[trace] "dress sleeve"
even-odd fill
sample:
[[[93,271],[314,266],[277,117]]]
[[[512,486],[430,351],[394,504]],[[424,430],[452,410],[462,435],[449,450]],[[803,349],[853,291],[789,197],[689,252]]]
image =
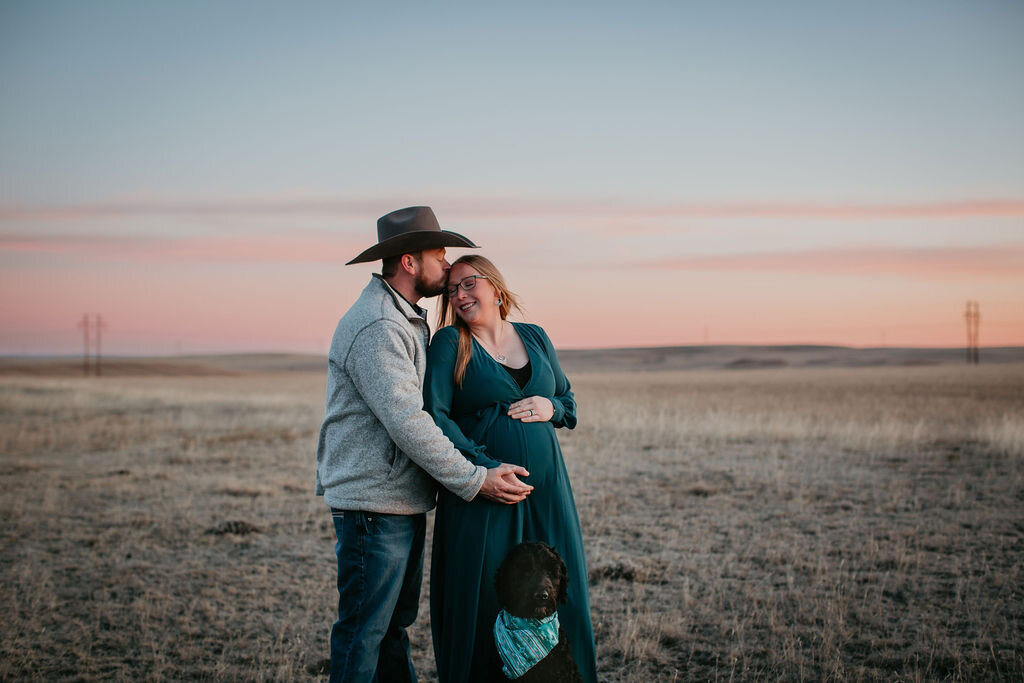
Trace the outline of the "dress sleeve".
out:
[[[553,372],[555,381],[555,395],[548,398],[552,401],[554,412],[551,421],[554,426],[572,429],[577,425],[576,403],[569,380],[561,369],[556,352],[552,343],[544,330],[538,326],[534,326],[536,330]]]
[[[428,348],[426,373],[424,381],[424,408],[442,431],[472,464],[489,468],[495,468],[502,464],[489,457],[486,452],[486,447],[468,438],[450,415],[455,391],[453,376],[457,352],[458,334],[453,328],[444,328],[437,333]]]

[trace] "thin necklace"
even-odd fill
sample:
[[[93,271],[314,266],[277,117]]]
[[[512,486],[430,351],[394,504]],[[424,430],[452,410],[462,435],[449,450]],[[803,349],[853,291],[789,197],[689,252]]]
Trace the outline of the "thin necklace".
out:
[[[485,350],[500,363],[504,365],[507,360],[507,356],[496,352],[492,352],[479,336],[474,333],[473,335]],[[504,328],[504,323],[501,324],[501,332],[499,336],[503,336]],[[500,344],[500,338],[499,340],[499,346]]]

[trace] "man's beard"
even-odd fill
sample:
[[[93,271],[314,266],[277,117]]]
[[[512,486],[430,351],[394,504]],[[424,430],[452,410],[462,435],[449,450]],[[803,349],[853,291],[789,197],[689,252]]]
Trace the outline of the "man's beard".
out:
[[[447,278],[443,277],[438,281],[434,283],[430,283],[423,277],[422,273],[417,273],[414,283],[414,289],[422,298],[429,298],[437,296],[443,293],[447,285]]]

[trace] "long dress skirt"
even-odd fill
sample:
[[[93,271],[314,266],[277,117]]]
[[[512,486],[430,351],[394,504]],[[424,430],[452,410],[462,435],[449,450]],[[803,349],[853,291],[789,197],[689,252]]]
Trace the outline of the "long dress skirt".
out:
[[[558,608],[559,619],[585,681],[596,683],[596,661],[589,602],[587,569],[579,520],[555,428],[576,426],[576,406],[568,381],[558,363],[556,354],[544,330],[534,325],[514,323],[529,355],[532,375],[523,387],[475,341],[462,386],[456,387],[452,379],[459,331],[450,327],[439,330],[430,346],[424,392],[425,406],[449,438],[472,461],[490,468],[504,462],[521,465],[531,473],[524,481],[535,487],[525,501],[511,506],[478,498],[468,503],[442,488],[435,517],[430,585],[431,626],[439,680],[445,683],[474,683],[500,680],[501,662],[494,645],[493,627],[499,608],[494,583],[495,573],[510,548],[523,541],[543,541],[553,546],[563,558],[569,575],[568,600]],[[520,422],[505,415],[509,405],[527,396],[549,397],[556,411],[550,422]]]

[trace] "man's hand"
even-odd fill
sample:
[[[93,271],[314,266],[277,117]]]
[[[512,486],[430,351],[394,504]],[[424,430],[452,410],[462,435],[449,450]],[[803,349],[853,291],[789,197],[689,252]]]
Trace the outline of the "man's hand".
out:
[[[517,475],[524,476],[529,476],[529,472],[522,467],[505,463],[496,468],[488,469],[485,481],[477,495],[497,503],[514,504],[523,501],[534,487],[524,483],[518,479]]]

